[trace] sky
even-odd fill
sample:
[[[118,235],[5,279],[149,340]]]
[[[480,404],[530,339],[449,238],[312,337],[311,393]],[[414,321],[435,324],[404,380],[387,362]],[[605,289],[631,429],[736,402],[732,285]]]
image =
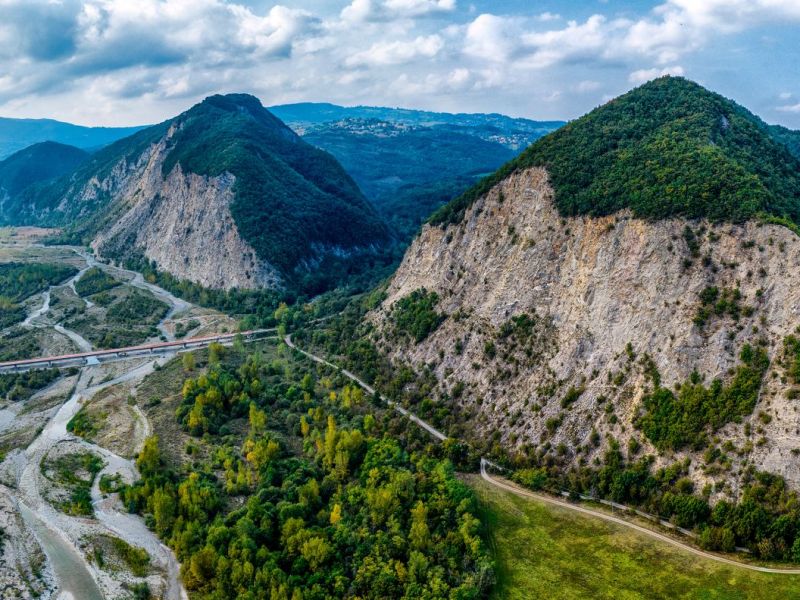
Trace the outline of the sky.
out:
[[[259,0],[0,0],[0,116],[58,119],[88,125],[134,125],[166,120],[213,93],[247,92],[258,96],[265,105],[307,101],[406,107],[453,112],[494,112],[536,119],[571,119],[662,73],[683,75],[738,101],[769,122],[800,128],[800,0],[571,0],[565,3],[546,0],[284,0],[280,3]]]

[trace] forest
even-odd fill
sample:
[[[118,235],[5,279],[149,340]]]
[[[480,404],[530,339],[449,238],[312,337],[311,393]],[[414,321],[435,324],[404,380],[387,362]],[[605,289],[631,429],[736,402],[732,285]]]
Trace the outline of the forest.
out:
[[[294,600],[324,598],[443,598],[462,599],[485,597],[493,582],[493,566],[485,545],[473,492],[457,478],[452,464],[432,442],[333,371],[323,372],[290,356],[285,348],[267,356],[212,346],[203,365],[188,362],[181,403],[175,416],[182,428],[206,450],[189,456],[183,467],[168,468],[157,437],[149,437],[136,462],[143,479],[121,491],[129,510],[143,513],[152,529],[174,550],[182,564],[183,581],[193,598],[268,598]]]
[[[655,219],[678,216],[740,223],[761,213],[800,223],[800,162],[792,153],[780,131],[770,129],[763,121],[739,105],[692,82],[679,77],[661,77],[619,97],[536,142],[518,157],[436,212],[428,222],[443,226],[460,222],[471,204],[512,173],[531,167],[546,167],[555,193],[555,203],[564,216],[582,215],[603,216],[629,207],[637,217]]]

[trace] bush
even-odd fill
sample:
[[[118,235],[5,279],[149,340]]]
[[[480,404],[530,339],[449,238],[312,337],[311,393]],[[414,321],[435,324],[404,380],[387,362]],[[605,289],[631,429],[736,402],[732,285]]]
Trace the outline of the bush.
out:
[[[435,308],[439,300],[438,295],[421,288],[398,300],[391,308],[390,319],[394,325],[394,330],[397,335],[408,336],[418,344],[435,331],[445,318],[443,314],[436,312]]]
[[[99,267],[92,267],[85,272],[78,281],[75,282],[75,290],[79,296],[84,297],[109,290],[121,284],[119,280],[107,274],[104,270]]]
[[[731,381],[726,385],[717,379],[707,388],[700,383],[698,377],[686,382],[679,388],[677,397],[669,388],[659,387],[642,399],[646,412],[638,419],[637,424],[654,445],[661,450],[669,449],[676,450],[688,445],[698,448],[704,446],[707,429],[715,430],[730,422],[752,413],[761,388],[763,377],[769,365],[769,360],[765,350],[745,345],[740,354],[741,365],[737,368]]]

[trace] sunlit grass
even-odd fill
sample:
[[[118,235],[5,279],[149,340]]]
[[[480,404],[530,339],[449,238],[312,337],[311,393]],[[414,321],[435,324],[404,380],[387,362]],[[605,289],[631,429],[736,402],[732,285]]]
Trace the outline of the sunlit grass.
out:
[[[800,598],[800,576],[756,573],[701,558],[627,528],[516,496],[474,477],[470,480],[482,503],[485,520],[490,528],[497,569],[498,581],[493,598],[506,600],[540,598],[554,599],[603,598],[618,600],[648,598],[749,599]]]

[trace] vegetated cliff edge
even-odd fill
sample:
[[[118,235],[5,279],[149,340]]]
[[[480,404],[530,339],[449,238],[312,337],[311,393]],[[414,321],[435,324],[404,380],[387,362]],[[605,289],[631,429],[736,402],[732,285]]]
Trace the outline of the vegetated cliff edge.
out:
[[[391,242],[388,230],[358,188],[332,156],[305,143],[253,97],[245,95],[213,96],[173,119],[141,131],[98,152],[74,173],[46,185],[32,186],[16,201],[5,204],[0,217],[7,223],[65,226],[73,239],[92,244],[98,253],[117,259],[143,256],[172,274],[214,288],[251,288],[291,286],[325,274],[319,266],[348,261]]]
[[[571,461],[590,460],[604,451],[604,437],[613,436],[623,445],[634,437],[645,451],[658,455],[662,464],[693,453],[692,477],[699,483],[718,482],[717,492],[735,495],[737,480],[745,464],[785,476],[794,487],[800,487],[800,422],[791,351],[784,344],[800,323],[800,238],[788,228],[751,221],[737,225],[676,218],[653,221],[635,219],[626,210],[604,217],[561,217],[554,203],[554,193],[544,168],[531,168],[513,173],[471,204],[461,222],[444,227],[426,226],[410,248],[388,288],[386,300],[372,317],[380,326],[383,348],[395,361],[432,366],[444,389],[466,412],[482,437],[498,439],[512,450],[548,444],[554,453],[561,443]],[[746,400],[722,418],[686,424],[693,415],[653,416],[668,403],[652,400],[654,389],[667,390],[694,382],[712,390],[715,377],[722,381],[719,405],[696,405],[695,412],[735,402],[729,389],[741,383],[742,351],[747,346],[756,353],[763,348],[770,360],[769,367],[755,366],[745,375],[764,384],[743,391],[755,401],[751,408]],[[445,317],[441,325],[417,343],[397,330],[396,302],[423,288],[439,296],[435,310]],[[727,447],[731,463],[721,470],[704,468],[698,454],[716,439]]]

